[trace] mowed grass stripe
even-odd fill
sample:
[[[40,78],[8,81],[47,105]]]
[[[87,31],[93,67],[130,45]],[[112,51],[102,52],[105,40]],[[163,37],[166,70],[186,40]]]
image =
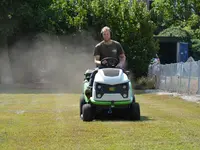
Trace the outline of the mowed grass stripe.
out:
[[[136,95],[136,99],[140,103],[142,120],[138,122],[124,121],[102,121],[84,122],[79,119],[79,99],[80,95],[74,94],[2,94],[0,97],[0,149],[96,149],[157,149],[200,149],[200,133],[199,129],[200,123],[200,113],[199,104],[187,102],[180,99],[168,96],[160,96],[149,94],[144,94]]]
[[[145,95],[137,96],[137,98],[142,99],[141,103],[140,103],[143,108],[144,112],[147,112],[144,110],[148,110],[148,111],[147,115],[152,116],[153,116],[153,120],[157,120],[153,123],[159,124],[158,128],[170,129],[171,133],[173,133],[173,136],[178,135],[179,137],[174,142],[178,141],[179,139],[180,143],[190,143],[191,145],[192,146],[196,144],[199,140],[200,130],[198,129],[200,124],[200,105],[196,103],[190,102],[185,101],[179,98],[175,98],[170,96],[158,96],[150,94]],[[197,148],[198,150],[200,147],[197,143],[196,149]],[[190,148],[195,149],[195,147],[188,147],[190,150]],[[184,149],[187,147],[183,144],[185,146]]]

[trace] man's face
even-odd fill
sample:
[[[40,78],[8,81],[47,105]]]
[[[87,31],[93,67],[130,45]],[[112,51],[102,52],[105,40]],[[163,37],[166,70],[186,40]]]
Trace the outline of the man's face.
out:
[[[103,33],[103,37],[105,41],[109,41],[110,39],[110,34],[109,30],[105,30]]]

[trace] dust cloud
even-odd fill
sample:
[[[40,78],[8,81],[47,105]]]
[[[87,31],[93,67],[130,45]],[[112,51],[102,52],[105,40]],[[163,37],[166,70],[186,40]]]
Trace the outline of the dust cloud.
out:
[[[94,68],[93,57],[94,46],[99,42],[95,41],[89,32],[83,32],[67,36],[60,36],[44,34],[39,34],[33,38],[25,37],[16,42],[13,46],[9,48],[9,60],[11,71],[13,85],[21,85],[34,88],[39,87],[51,89],[61,89],[65,92],[80,93],[82,89],[82,84],[84,76],[84,73],[87,69]]]

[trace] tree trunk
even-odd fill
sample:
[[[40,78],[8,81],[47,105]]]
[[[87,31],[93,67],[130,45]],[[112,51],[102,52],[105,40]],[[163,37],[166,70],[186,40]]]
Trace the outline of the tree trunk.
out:
[[[10,61],[8,54],[7,38],[6,36],[0,36],[0,40],[1,38],[0,43],[0,80],[1,84],[13,84],[13,80]]]

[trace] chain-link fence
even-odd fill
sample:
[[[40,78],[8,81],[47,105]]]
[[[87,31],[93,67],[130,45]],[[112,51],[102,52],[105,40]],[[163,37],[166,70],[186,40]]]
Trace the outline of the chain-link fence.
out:
[[[190,95],[196,94],[200,94],[200,61],[187,61],[189,62],[182,63],[178,63],[162,65],[163,64],[157,64],[154,66],[149,67],[149,72],[148,70],[149,76],[156,78],[156,88],[167,91],[172,92],[183,93],[192,94]]]

